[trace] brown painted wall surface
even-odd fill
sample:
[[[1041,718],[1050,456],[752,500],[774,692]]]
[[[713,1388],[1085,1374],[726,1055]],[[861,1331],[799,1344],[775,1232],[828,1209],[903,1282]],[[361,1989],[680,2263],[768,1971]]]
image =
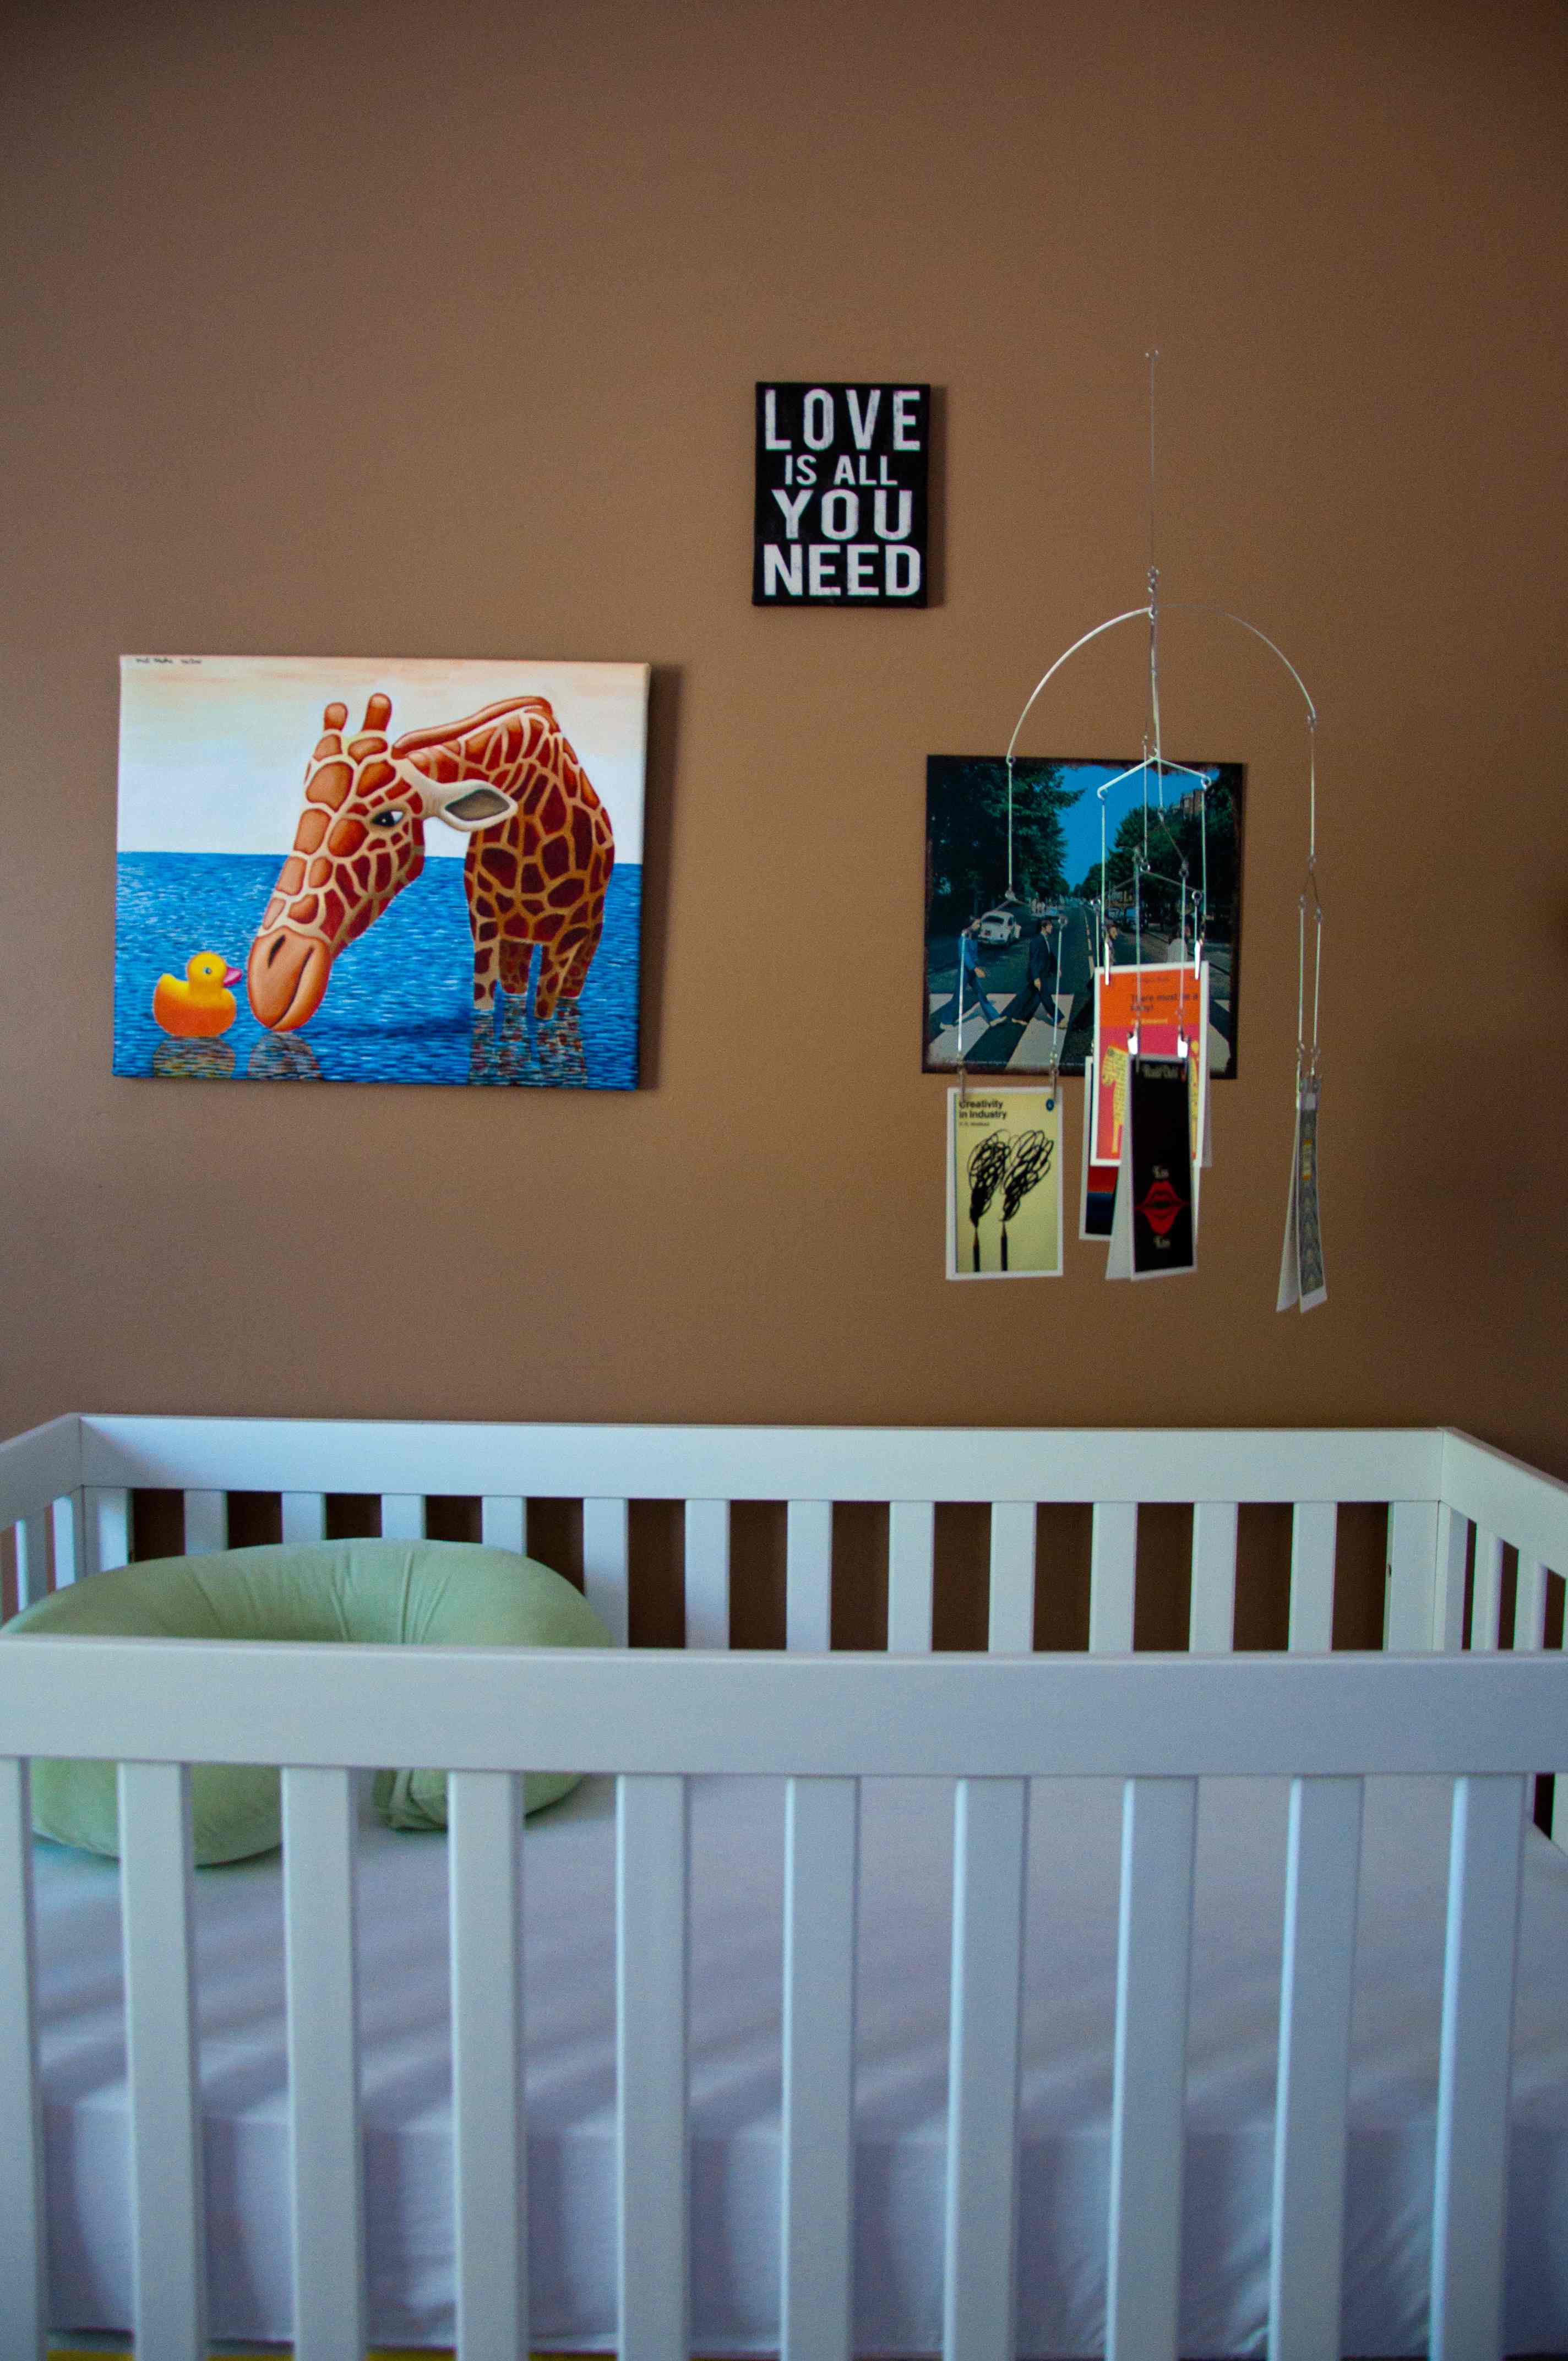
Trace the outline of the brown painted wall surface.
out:
[[[1220,0],[1145,7],[762,5],[139,5],[13,8],[0,98],[7,373],[1,884],[4,1430],[65,1409],[716,1421],[1459,1423],[1568,1475],[1562,1194],[1568,904],[1563,758],[1565,13],[1555,4],[1272,7]],[[637,1095],[185,1086],[110,1079],[116,668],[120,650],[646,658],[656,665],[646,881],[646,1085]],[[1290,684],[1243,635],[1172,616],[1164,641],[1166,745],[1248,764],[1242,1079],[1217,1091],[1200,1277],[1172,1289],[1107,1288],[1099,1252],[1071,1245],[1060,1283],[960,1290],[942,1279],[944,1082],[918,1071],[924,755],[999,748],[1044,665],[1091,622],[1142,598],[1147,550],[1144,351],[1161,345],[1159,548],[1166,595],[1238,609],[1290,653],[1321,706],[1328,1307],[1305,1320],[1273,1312],[1288,1153],[1305,733]],[[758,613],[749,605],[752,381],[812,376],[927,379],[942,390],[942,598],[924,614]],[[1127,631],[1071,668],[1028,751],[1089,753],[1138,741],[1139,646]],[[1077,1176],[1080,1085],[1070,1085],[1067,1170]]]

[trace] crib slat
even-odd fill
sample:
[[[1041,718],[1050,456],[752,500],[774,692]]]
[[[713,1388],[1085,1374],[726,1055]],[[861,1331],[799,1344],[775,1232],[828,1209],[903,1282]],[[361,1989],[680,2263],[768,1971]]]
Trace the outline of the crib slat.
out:
[[[381,1538],[403,1541],[416,1541],[423,1538],[425,1532],[425,1499],[418,1494],[382,1494],[380,1498]]]
[[[952,1965],[949,2050],[949,2103],[945,2223],[944,2361],[1014,2361],[1014,2341],[1019,2064],[1025,1879],[1029,1788],[1023,1779],[959,1780],[956,1794]]]
[[[1384,1646],[1390,1653],[1431,1652],[1436,1640],[1437,1502],[1406,1500],[1391,1504],[1388,1521],[1388,1547]]]
[[[290,1544],[318,1543],[325,1536],[325,1496],[320,1493],[286,1491],[280,1495],[281,1540]]]
[[[1193,1653],[1231,1653],[1234,1643],[1238,1505],[1206,1501],[1194,1504],[1192,1540],[1189,1649]]]
[[[1544,1646],[1548,1567],[1540,1560],[1529,1560],[1520,1555],[1517,1571],[1513,1644],[1516,1651],[1541,1651]]]
[[[1475,1532],[1471,1624],[1471,1649],[1477,1652],[1494,1652],[1499,1645],[1503,1559],[1502,1538],[1478,1525]]]
[[[514,2361],[528,2349],[526,2137],[522,2092],[521,1908],[523,1874],[521,1795],[515,1773],[458,1772],[449,1774],[449,1897],[451,1934],[455,2281],[458,2351],[466,2361]]]
[[[180,1764],[127,1763],[118,1766],[118,1787],[137,2350],[174,2361],[204,2361],[207,2353],[203,2164],[195,2032],[190,1772]]]
[[[722,1499],[688,1499],[685,1506],[684,1578],[686,1646],[690,1648],[728,1650],[729,1643],[729,1503]]]
[[[1291,1651],[1325,1653],[1332,1650],[1338,1505],[1331,1502],[1296,1503],[1293,1512],[1288,1646]]]
[[[1131,1653],[1133,1645],[1137,1521],[1137,1504],[1097,1502],[1093,1509],[1089,1646],[1092,1653]]]
[[[526,1502],[524,1499],[511,1496],[483,1496],[481,1501],[481,1540],[485,1545],[526,1554]]]
[[[0,2145],[0,2289],[4,2289],[10,2337],[18,2361],[45,2361],[47,2321],[46,2272],[47,2250],[41,2098],[38,2070],[36,1990],[33,1970],[33,1890],[28,1769],[27,1763],[0,1758],[0,2118],[6,2129]]]
[[[1124,1784],[1112,2142],[1106,2361],[1176,2361],[1197,1782],[1179,1778],[1135,1778]]]
[[[851,2351],[854,1998],[859,1787],[853,1778],[792,1778],[786,1784],[781,2204],[781,2361],[848,2361]]]
[[[48,1515],[43,1511],[20,1520],[14,1528],[18,1611],[43,1598],[49,1589]]]
[[[629,1512],[626,1499],[585,1499],[582,1505],[582,1534],[585,1596],[605,1621],[617,1646],[629,1644]]]
[[[1442,1652],[1458,1652],[1462,1649],[1466,1568],[1471,1526],[1468,1519],[1445,1502],[1439,1505],[1437,1533],[1437,1585],[1433,1645]]]
[[[686,1987],[688,1815],[685,1780],[679,1775],[642,1774],[618,1778],[617,1918],[618,2096],[620,2169],[619,2276],[620,2353],[641,2361],[685,2361],[688,2349],[687,2008]]]
[[[129,1563],[129,1494],[125,1488],[115,1487],[91,1487],[84,1489],[85,1526],[85,1554],[83,1570],[90,1574],[115,1569]]]
[[[1269,2361],[1319,2361],[1338,2351],[1341,2315],[1348,2083],[1363,1798],[1363,1782],[1347,1777],[1292,1782],[1288,1861],[1277,2097],[1270,2272]]]
[[[832,1507],[830,1500],[797,1500],[788,1502],[786,1554],[786,1648],[792,1652],[827,1653],[830,1649]]]
[[[929,1653],[932,1645],[934,1586],[934,1503],[894,1500],[889,1510],[888,1592],[886,1647],[890,1653]]]
[[[283,1866],[294,2243],[296,2361],[334,2361],[362,2353],[366,2340],[364,2208],[357,2059],[356,1978],[354,1942],[355,1837],[350,1774],[334,1767],[286,1768],[282,1772]]]
[[[987,1647],[990,1653],[1025,1654],[1032,1653],[1035,1601],[1035,1556],[1036,1511],[1034,1502],[1001,1501],[993,1504],[991,1511],[990,1593]]]
[[[51,1507],[55,1587],[64,1587],[87,1571],[85,1504],[81,1490],[56,1499]]]
[[[225,1549],[227,1545],[227,1495],[221,1491],[187,1489],[183,1495],[183,1551],[188,1555],[206,1554]]]
[[[1524,1822],[1524,1780],[1512,1775],[1461,1778],[1454,1782],[1440,2064],[1431,2297],[1431,2361],[1475,2361],[1502,2352],[1505,2224],[1511,2047]]]

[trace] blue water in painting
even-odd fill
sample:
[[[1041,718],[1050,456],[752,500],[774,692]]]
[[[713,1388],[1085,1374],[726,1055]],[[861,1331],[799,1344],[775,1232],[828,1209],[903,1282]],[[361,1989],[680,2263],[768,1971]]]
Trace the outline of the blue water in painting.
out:
[[[237,985],[238,1016],[227,1033],[211,1040],[177,1041],[165,1035],[151,1015],[152,993],[160,973],[183,977],[192,954],[214,950],[241,972],[279,872],[280,858],[135,852],[118,856],[114,1073],[117,1075],[629,1089],[636,1087],[641,867],[617,864],[607,895],[604,931],[577,1007],[542,1026],[534,1020],[532,983],[525,1002],[499,994],[493,1017],[477,1022],[472,1012],[472,937],[460,859],[432,859],[364,936],[338,955],[322,1007],[300,1031],[276,1036],[258,1024]]]

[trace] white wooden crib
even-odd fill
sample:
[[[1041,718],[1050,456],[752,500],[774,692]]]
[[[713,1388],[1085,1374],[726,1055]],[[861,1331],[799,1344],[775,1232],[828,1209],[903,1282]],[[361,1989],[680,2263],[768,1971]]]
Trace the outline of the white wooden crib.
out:
[[[10,1531],[19,1598],[126,1560],[135,1488],[182,1491],[186,1549],[223,1547],[229,1493],[278,1493],[285,1538],[319,1537],[328,1494],[379,1494],[383,1534],[420,1536],[433,1497],[479,1498],[486,1540],[523,1548],[531,1499],[580,1500],[586,1594],[625,1641],[630,1502],[684,1501],[685,1649],[560,1653],[42,1639],[0,1654],[0,2356],[38,2361],[49,2332],[27,1758],[94,1755],[121,1763],[124,1941],[138,2353],[159,2361],[205,2355],[203,2204],[192,1991],[189,1763],[282,1764],[296,2350],[302,2361],[349,2361],[367,2343],[354,1941],[353,1771],[405,1760],[451,1768],[452,2151],[457,2347],[466,2361],[512,2361],[529,2350],[522,2126],[516,1774],[550,1764],[617,1774],[619,2349],[628,2361],[677,2361],[688,2352],[686,1783],[702,1774],[764,1773],[787,1782],[778,2345],[792,2361],[845,2361],[850,2348],[858,1782],[936,1774],[956,1784],[943,2335],[947,2361],[1010,2361],[1014,2344],[1022,1927],[1029,1780],[1090,1773],[1124,1783],[1107,2263],[1105,2351],[1125,2361],[1176,2356],[1197,1779],[1269,1775],[1291,1779],[1271,2226],[1268,2349],[1282,2361],[1339,2354],[1346,2096],[1363,1781],[1385,1773],[1453,1780],[1431,2244],[1430,2352],[1464,2361],[1501,2350],[1511,2031],[1521,1859],[1534,1776],[1568,1763],[1568,1662],[1544,1646],[1553,1570],[1568,1567],[1568,1488],[1451,1432],[982,1432],[404,1424],[70,1416],[0,1446],[0,1526]],[[787,1502],[787,1650],[729,1652],[730,1504]],[[1139,1504],[1192,1505],[1190,1655],[1132,1653]],[[1033,1653],[1037,1504],[1093,1504],[1089,1653]],[[833,1504],[887,1503],[887,1653],[830,1653]],[[989,1654],[932,1653],[936,1506],[990,1504]],[[1292,1505],[1288,1653],[1232,1653],[1239,1504]],[[1388,1504],[1385,1653],[1332,1653],[1337,1514],[1345,1502]],[[1513,1643],[1497,1627],[1512,1552]]]

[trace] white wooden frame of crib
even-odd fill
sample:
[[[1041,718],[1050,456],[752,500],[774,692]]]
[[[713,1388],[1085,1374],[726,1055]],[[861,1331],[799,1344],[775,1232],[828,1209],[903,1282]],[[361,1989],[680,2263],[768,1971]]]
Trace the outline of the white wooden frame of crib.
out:
[[[44,2216],[27,1760],[48,1752],[118,1762],[137,2350],[162,2361],[204,2357],[203,2213],[192,1956],[191,1762],[280,1763],[298,2361],[348,2361],[367,2342],[356,2022],[353,1773],[396,1760],[450,1767],[455,2293],[461,2361],[514,2361],[529,2348],[519,1921],[526,1849],[513,1845],[521,1772],[555,1763],[618,1775],[619,2346],[623,2361],[683,2361],[687,2352],[686,1779],[706,1773],[769,1773],[787,1781],[780,2312],[784,2361],[847,2361],[850,2352],[854,1938],[860,1777],[933,1773],[956,1779],[944,2361],[1012,2361],[1027,1780],[1096,1773],[1125,1782],[1108,2240],[1108,2357],[1148,2361],[1177,2354],[1186,2040],[1198,1777],[1291,1777],[1272,2222],[1269,2352],[1279,2361],[1338,2354],[1350,2026],[1363,1780],[1384,1773],[1444,1774],[1454,1781],[1433,2205],[1430,2352],[1450,2361],[1500,2352],[1511,2029],[1522,1846],[1533,1779],[1562,1750],[1568,1661],[1543,1649],[1549,1571],[1568,1567],[1568,1488],[1454,1433],[932,1431],[528,1427],[65,1417],[0,1447],[0,1530],[11,1529],[24,1599],[57,1581],[125,1562],[134,1488],[183,1490],[187,1550],[224,1546],[229,1491],[280,1493],[286,1537],[319,1537],[328,1492],[380,1493],[384,1534],[419,1536],[428,1498],[479,1495],[487,1540],[523,1547],[530,1498],[581,1499],[586,1592],[624,1642],[630,1500],[685,1500],[686,1649],[565,1652],[38,1639],[0,1654],[0,2356],[37,2361],[46,2349]],[[729,1505],[788,1501],[787,1651],[729,1653]],[[1138,1503],[1193,1505],[1190,1656],[1131,1654]],[[1093,1502],[1090,1653],[1033,1655],[1036,1504]],[[888,1654],[829,1653],[832,1504],[889,1505]],[[991,1504],[990,1654],[931,1653],[935,1504]],[[1288,1653],[1232,1651],[1238,1504],[1293,1506]],[[1389,1504],[1386,1654],[1331,1654],[1338,1505]],[[1518,1553],[1513,1649],[1498,1650],[1505,1546]],[[1473,1545],[1472,1647],[1460,1654]]]

